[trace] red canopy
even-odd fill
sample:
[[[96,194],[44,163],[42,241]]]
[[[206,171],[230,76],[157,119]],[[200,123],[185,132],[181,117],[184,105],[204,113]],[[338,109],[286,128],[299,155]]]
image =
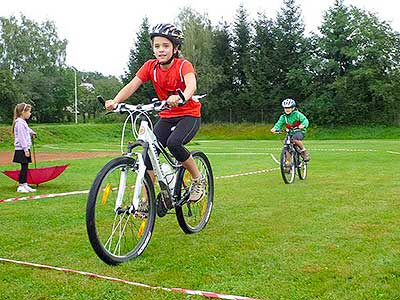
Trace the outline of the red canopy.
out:
[[[51,180],[59,176],[69,165],[69,164],[65,165],[57,166],[38,168],[28,169],[27,179],[27,183],[30,184],[40,184]],[[20,170],[13,170],[11,171],[3,171],[4,174],[10,178],[16,180],[14,181],[18,181],[19,177]]]

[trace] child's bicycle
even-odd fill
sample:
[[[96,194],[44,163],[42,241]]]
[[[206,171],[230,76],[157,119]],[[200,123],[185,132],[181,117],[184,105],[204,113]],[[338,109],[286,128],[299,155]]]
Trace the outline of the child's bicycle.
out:
[[[200,151],[192,151],[191,154],[206,182],[206,192],[202,199],[194,203],[188,201],[191,184],[191,175],[157,140],[152,130],[152,124],[149,113],[163,110],[168,108],[166,102],[153,99],[152,103],[144,105],[130,105],[123,103],[118,105],[112,112],[129,113],[123,125],[121,141],[121,151],[123,151],[125,130],[129,120],[136,140],[128,144],[127,151],[121,156],[113,159],[103,166],[96,176],[88,196],[86,211],[86,224],[89,240],[98,257],[108,264],[115,265],[129,260],[141,255],[149,243],[154,227],[156,214],[160,217],[165,216],[169,210],[174,209],[181,229],[188,234],[199,232],[207,225],[212,211],[214,192],[214,180],[210,163],[206,155]],[[146,170],[144,161],[148,155],[155,173],[158,186],[154,184]],[[193,96],[197,102],[203,96]],[[104,104],[104,99],[99,96],[98,100]],[[162,155],[161,159],[166,161],[161,163],[158,152]],[[159,192],[156,197],[155,186]],[[137,126],[140,121],[140,125],[137,132]]]
[[[280,159],[280,165],[281,173],[283,180],[285,184],[289,184],[293,183],[295,179],[296,169],[299,177],[301,180],[305,180],[307,176],[307,162],[303,158],[299,147],[293,143],[292,138],[294,134],[297,127],[289,129],[286,129],[286,136],[283,143],[284,143],[281,154]],[[277,133],[281,133],[283,131],[277,131]]]

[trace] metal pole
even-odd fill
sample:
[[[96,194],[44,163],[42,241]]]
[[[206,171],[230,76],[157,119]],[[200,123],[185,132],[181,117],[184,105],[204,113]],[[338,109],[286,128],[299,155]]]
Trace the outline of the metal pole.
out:
[[[77,98],[77,69],[74,67],[72,67],[74,71],[74,75],[75,89],[74,107],[75,113],[75,121],[76,125],[78,123],[78,119],[77,116],[78,112],[77,103],[78,103]]]

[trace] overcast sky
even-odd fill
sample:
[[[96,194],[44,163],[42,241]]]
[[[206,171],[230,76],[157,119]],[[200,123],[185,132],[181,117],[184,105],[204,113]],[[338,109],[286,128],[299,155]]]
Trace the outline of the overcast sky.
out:
[[[67,64],[73,66],[82,71],[97,71],[107,75],[121,76],[127,66],[129,51],[132,47],[136,34],[144,17],[148,18],[151,26],[160,22],[173,22],[181,8],[188,6],[202,14],[207,14],[214,25],[223,20],[231,23],[235,18],[238,7],[242,3],[252,19],[256,19],[258,12],[262,12],[274,19],[277,11],[282,7],[282,0],[233,0],[227,1],[205,0],[169,0],[163,1],[155,0],[151,1],[135,0],[32,0],[1,0],[0,9],[0,16],[7,17],[21,13],[31,19],[41,22],[47,19],[54,21],[60,38],[68,40],[67,53]],[[400,31],[400,1],[394,0],[345,0],[346,5],[353,5],[368,10],[377,14],[381,20],[388,21],[396,31]],[[334,4],[334,0],[296,0],[301,7],[302,15],[306,28],[306,32],[317,31],[322,21],[323,13]]]

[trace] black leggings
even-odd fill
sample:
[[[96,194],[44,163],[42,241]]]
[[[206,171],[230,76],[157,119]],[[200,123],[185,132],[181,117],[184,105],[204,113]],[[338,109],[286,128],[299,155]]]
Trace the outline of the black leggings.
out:
[[[27,177],[28,167],[28,163],[21,163],[21,170],[19,176],[19,182],[20,184],[27,183]]]
[[[154,133],[158,140],[163,146],[168,148],[171,153],[179,162],[183,162],[187,160],[190,156],[190,152],[183,146],[189,142],[190,142],[200,128],[201,119],[197,117],[187,116],[180,117],[168,118],[163,118],[159,119],[154,128]],[[148,170],[152,170],[151,162],[148,155],[145,162]],[[173,126],[175,128],[172,130]]]

